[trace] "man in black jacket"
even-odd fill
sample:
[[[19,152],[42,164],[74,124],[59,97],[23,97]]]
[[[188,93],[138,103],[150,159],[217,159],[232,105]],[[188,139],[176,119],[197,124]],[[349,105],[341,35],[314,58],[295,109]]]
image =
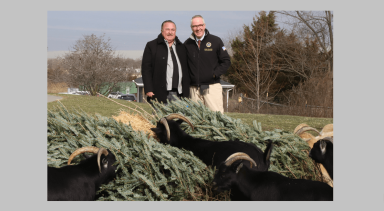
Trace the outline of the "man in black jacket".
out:
[[[231,64],[229,55],[221,39],[218,37],[209,33],[205,26],[205,22],[202,16],[196,15],[191,18],[191,28],[193,32],[189,38],[184,43],[187,50],[188,59],[188,63],[190,70],[190,81],[191,79],[190,95],[191,99],[196,102],[200,100],[209,108],[213,111],[217,111],[224,112],[223,104],[222,87],[220,83],[220,76],[225,73]]]
[[[167,103],[167,98],[169,101],[176,99],[172,96],[182,97],[189,97],[190,80],[185,46],[180,41],[176,35],[176,26],[174,22],[170,20],[165,20],[161,26],[161,32],[157,38],[147,43],[143,54],[142,65],[142,75],[144,86],[144,90],[147,97],[147,101],[151,103],[151,100],[157,98],[159,102]]]

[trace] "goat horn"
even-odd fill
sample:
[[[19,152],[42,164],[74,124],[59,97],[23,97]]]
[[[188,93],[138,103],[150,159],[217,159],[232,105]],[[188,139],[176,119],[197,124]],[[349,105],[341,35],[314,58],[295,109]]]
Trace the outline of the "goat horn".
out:
[[[319,135],[320,133],[320,132],[314,128],[309,126],[305,126],[303,127],[298,130],[297,130],[295,134],[298,135],[299,135],[304,132],[307,131],[316,131]]]
[[[246,156],[244,155],[238,155],[236,156],[235,156],[228,160],[228,158],[225,162],[226,167],[227,166],[231,166],[235,161],[242,159],[242,160],[246,160],[250,161],[251,168],[253,163],[256,167],[257,166],[256,162],[251,158],[247,155]]]
[[[225,162],[233,158],[233,157],[240,156],[245,156],[249,157],[249,155],[245,153],[241,152],[237,152],[239,153],[235,153],[231,155],[227,158]],[[250,167],[252,168],[252,163],[250,163]]]
[[[76,150],[71,154],[68,160],[67,165],[69,165],[73,159],[74,158],[78,155],[86,152],[91,152],[95,154],[99,151],[99,148],[98,147],[90,146],[86,146],[88,147],[83,147]]]
[[[321,135],[325,134],[323,133],[333,132],[333,124],[327,124],[327,126],[326,124],[320,132]]]
[[[240,155],[244,156],[248,156],[249,158],[249,155],[245,153],[241,152],[237,152],[239,153],[235,153],[231,155],[227,158],[225,162],[232,158]]]
[[[169,142],[170,140],[170,131],[168,123],[164,117],[160,119],[160,123],[161,123],[165,126],[167,133],[167,138]]]
[[[100,174],[101,173],[100,160],[101,154],[104,154],[106,156],[109,154],[107,150],[104,148],[100,148],[97,153],[97,161],[99,169]]]
[[[194,130],[194,126],[193,125],[190,121],[189,119],[184,116],[180,114],[174,113],[175,114],[171,114],[166,117],[167,120],[172,120],[176,118],[177,118],[181,119],[189,124],[192,129],[192,131]]]
[[[308,126],[307,124],[303,123],[301,124],[300,124],[294,129],[293,133],[296,134],[297,131],[303,127]]]

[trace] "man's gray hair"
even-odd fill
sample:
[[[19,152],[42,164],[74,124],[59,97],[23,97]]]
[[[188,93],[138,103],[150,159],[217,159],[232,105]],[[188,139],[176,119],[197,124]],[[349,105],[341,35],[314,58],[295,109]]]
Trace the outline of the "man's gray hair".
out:
[[[202,18],[204,25],[205,23],[204,18],[200,15],[196,15],[192,17],[191,20],[191,28],[192,26],[192,21],[193,19],[198,17]]]
[[[169,20],[167,20],[163,22],[161,26],[161,32],[163,29],[163,25],[168,22],[173,23],[175,25],[175,29],[176,29],[176,25],[173,21]]]

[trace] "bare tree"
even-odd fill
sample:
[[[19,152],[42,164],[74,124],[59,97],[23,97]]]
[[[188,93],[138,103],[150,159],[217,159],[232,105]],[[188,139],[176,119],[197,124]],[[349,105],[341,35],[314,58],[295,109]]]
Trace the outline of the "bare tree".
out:
[[[291,76],[300,78],[300,81],[304,81],[310,79],[312,75],[323,70],[327,69],[326,61],[323,57],[319,52],[320,47],[316,41],[308,36],[303,39],[293,32],[287,35],[282,31],[277,33],[275,41],[273,45],[274,50],[278,56],[277,61],[281,66],[281,70],[286,73],[289,73]]]
[[[63,70],[62,63],[62,59],[58,58],[52,58],[47,60],[47,75],[48,83],[58,83],[63,82],[64,68]]]
[[[315,39],[320,46],[320,51],[324,56],[327,63],[328,68],[328,72],[333,73],[333,12],[331,11],[274,11],[285,16],[286,20],[281,22],[292,26],[295,31],[299,32],[294,34],[302,34],[304,37],[309,35]]]
[[[84,35],[84,38],[77,40],[75,45],[72,47],[72,51],[64,56],[63,61],[63,65],[65,68],[66,77],[65,78],[68,85],[73,86],[83,86],[85,90],[89,91],[91,95],[95,95],[105,87],[107,87],[107,91],[101,94],[108,94],[120,82],[127,81],[128,77],[128,73],[126,68],[123,63],[123,60],[120,55],[116,55],[111,46],[110,39],[105,40],[103,35],[99,37],[93,34],[89,35]]]
[[[275,62],[275,56],[271,44],[274,40],[275,30],[270,28],[271,24],[270,19],[274,19],[274,17],[267,16],[264,12],[260,12],[260,17],[254,18],[254,22],[251,30],[248,26],[244,26],[244,31],[241,36],[236,37],[231,43],[232,48],[235,53],[235,56],[233,60],[238,60],[231,63],[234,70],[232,76],[234,77],[256,97],[257,101],[256,107],[259,114],[261,96],[266,96],[272,84],[273,84],[279,73],[280,67]],[[275,96],[270,96],[269,98],[273,98]]]

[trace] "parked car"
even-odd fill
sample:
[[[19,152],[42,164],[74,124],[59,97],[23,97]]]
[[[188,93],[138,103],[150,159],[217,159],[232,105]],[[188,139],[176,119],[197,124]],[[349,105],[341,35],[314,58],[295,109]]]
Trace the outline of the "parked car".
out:
[[[123,94],[122,93],[118,91],[116,92],[112,92],[108,95],[108,99],[109,98],[119,99],[117,98],[119,97]]]
[[[77,91],[72,94],[76,95],[90,95],[90,92],[88,91]]]
[[[119,97],[117,98],[120,99],[129,101],[133,101],[136,102],[136,96],[133,94],[124,94]]]

